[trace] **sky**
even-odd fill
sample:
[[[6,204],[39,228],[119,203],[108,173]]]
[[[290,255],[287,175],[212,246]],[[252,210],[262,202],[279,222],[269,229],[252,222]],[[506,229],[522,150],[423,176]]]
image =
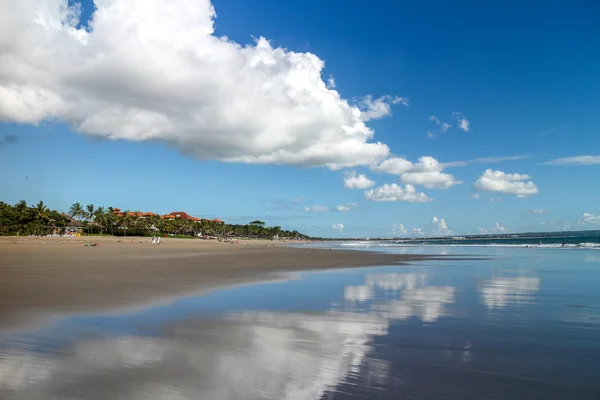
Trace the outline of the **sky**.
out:
[[[163,213],[182,210],[199,217],[223,219],[233,224],[257,219],[318,237],[406,237],[537,231],[600,229],[600,186],[595,183],[600,172],[600,58],[594,46],[600,41],[600,5],[591,1],[448,2],[346,1],[171,0],[86,0],[81,2],[58,0],[0,0],[0,151],[0,202],[43,201],[50,207],[65,211],[75,202]]]

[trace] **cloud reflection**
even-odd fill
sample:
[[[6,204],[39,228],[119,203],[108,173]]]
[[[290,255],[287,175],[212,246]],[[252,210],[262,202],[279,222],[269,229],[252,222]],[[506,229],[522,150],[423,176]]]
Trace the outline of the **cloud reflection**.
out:
[[[498,277],[485,281],[480,289],[481,296],[484,303],[489,309],[500,308],[504,308],[510,305],[527,304],[532,303],[532,298],[534,293],[539,291],[540,280],[536,277]]]
[[[454,287],[426,286],[427,274],[380,274],[366,276],[364,285],[344,287],[344,300],[356,303],[367,303],[366,312],[349,311],[301,312],[242,312],[211,319],[189,319],[164,326],[155,338],[131,335],[115,337],[82,337],[54,354],[40,354],[23,350],[0,353],[0,399],[68,398],[89,399],[213,399],[271,399],[308,400],[319,399],[349,377],[354,376],[364,380],[366,385],[382,385],[387,379],[390,368],[387,362],[368,357],[375,337],[387,334],[390,323],[395,320],[404,320],[413,316],[431,324],[445,314],[444,307],[454,302]],[[377,300],[375,295],[378,290],[394,293],[393,299]]]
[[[133,336],[97,339],[83,339],[50,360],[42,356],[16,354],[3,354],[0,358],[0,395],[3,399],[18,398],[48,398],[48,394],[66,393],[81,398],[160,399],[318,399],[350,374],[357,374],[362,365],[373,366],[372,376],[375,382],[385,379],[386,368],[379,362],[367,358],[373,336],[387,334],[388,320],[377,315],[337,312],[315,313],[252,313],[248,312],[217,320],[196,320],[179,323],[167,328],[163,338],[148,338]],[[93,386],[101,381],[102,387]]]

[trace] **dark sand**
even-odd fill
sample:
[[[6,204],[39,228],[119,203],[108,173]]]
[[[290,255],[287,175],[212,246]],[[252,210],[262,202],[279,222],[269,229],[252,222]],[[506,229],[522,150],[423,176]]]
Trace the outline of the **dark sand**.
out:
[[[45,238],[35,239],[1,238],[0,243],[0,327],[21,322],[32,315],[79,312],[144,305],[160,302],[161,298],[199,292],[218,287],[279,278],[285,273],[323,269],[386,265],[437,258],[432,256],[383,254],[358,251],[330,250],[284,247],[285,243],[261,241],[244,241],[234,244],[195,240],[165,239],[160,246],[151,246],[150,239],[80,238]],[[85,247],[86,242],[99,241],[100,247]]]

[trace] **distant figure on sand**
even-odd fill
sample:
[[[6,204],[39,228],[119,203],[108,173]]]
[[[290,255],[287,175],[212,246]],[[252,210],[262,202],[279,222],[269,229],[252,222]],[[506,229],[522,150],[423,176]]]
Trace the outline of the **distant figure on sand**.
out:
[[[156,243],[156,238],[154,235],[152,238],[152,245],[155,245]]]
[[[156,244],[159,245],[160,245],[160,242],[161,240],[159,236],[156,238]]]

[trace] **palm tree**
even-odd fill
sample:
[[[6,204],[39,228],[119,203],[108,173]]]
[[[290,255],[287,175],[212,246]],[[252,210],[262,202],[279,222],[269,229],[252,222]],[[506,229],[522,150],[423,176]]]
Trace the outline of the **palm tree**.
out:
[[[17,235],[20,235],[23,228],[27,221],[30,210],[25,200],[22,200],[14,206],[17,213]]]
[[[104,225],[105,225],[106,215],[104,207],[100,207],[94,211],[94,220],[100,227],[100,234],[102,234]]]
[[[68,214],[73,218],[74,218],[79,221],[86,215],[85,211],[82,206],[79,202],[77,202],[70,206],[69,212]]]
[[[49,217],[49,208],[44,205],[43,201],[41,201],[33,208],[34,216],[34,217],[36,221],[37,231],[38,235],[40,232],[40,228],[43,223],[46,223]]]
[[[88,233],[92,234],[91,233],[91,229],[92,229],[91,223],[94,222],[95,212],[95,208],[93,204],[90,204],[86,206],[86,208],[87,212],[84,211],[85,217],[87,219],[88,223]]]

